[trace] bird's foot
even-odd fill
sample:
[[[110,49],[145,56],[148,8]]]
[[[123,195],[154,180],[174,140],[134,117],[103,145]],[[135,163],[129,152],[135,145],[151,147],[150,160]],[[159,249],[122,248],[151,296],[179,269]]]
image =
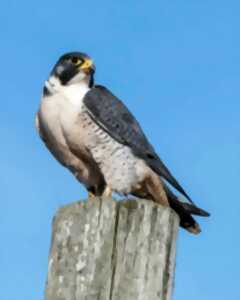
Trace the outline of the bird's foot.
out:
[[[103,193],[103,196],[108,197],[112,197],[112,192],[113,194],[112,188],[108,185],[107,185]]]
[[[95,194],[93,192],[89,191],[88,194],[88,198],[91,199],[95,197]]]

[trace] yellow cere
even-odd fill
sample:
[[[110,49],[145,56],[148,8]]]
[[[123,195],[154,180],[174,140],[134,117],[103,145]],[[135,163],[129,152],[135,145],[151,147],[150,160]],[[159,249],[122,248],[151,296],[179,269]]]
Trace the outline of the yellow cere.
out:
[[[93,63],[91,59],[86,59],[81,66],[81,69],[87,69],[93,65]]]

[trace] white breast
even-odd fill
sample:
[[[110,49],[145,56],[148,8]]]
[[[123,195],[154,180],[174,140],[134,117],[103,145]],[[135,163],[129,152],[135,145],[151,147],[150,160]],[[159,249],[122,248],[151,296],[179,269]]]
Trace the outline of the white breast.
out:
[[[75,121],[79,113],[81,113],[83,106],[83,99],[85,95],[89,90],[89,88],[85,82],[76,84],[73,84],[69,86],[64,86],[60,85],[58,81],[54,78],[50,78],[48,85],[50,85],[50,90],[53,94],[49,96],[43,96],[41,103],[40,110],[41,120],[44,126],[54,139],[56,139],[58,142],[65,143],[65,139],[64,137],[63,130],[66,132],[71,132]]]

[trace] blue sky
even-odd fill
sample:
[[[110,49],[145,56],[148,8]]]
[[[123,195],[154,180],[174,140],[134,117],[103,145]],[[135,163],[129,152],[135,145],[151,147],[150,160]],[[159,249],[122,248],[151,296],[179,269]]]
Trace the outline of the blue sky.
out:
[[[45,284],[52,218],[59,206],[86,197],[86,193],[69,172],[61,167],[46,150],[37,135],[34,126],[34,116],[39,104],[42,85],[55,61],[65,52],[75,50],[85,51],[93,57],[97,66],[96,81],[108,87],[126,103],[138,118],[149,138],[162,158],[196,203],[213,213],[211,218],[200,220],[204,232],[197,238],[181,230],[179,236],[174,300],[192,299],[197,300],[239,300],[239,264],[240,243],[238,230],[240,226],[239,212],[240,204],[238,192],[240,167],[240,75],[239,68],[240,56],[239,19],[240,2],[232,0],[172,1],[147,0],[99,1],[27,1],[7,0],[0,3],[0,19],[1,45],[0,50],[1,70],[0,74],[1,90],[0,131],[1,140],[0,173],[1,198],[0,225],[1,246],[0,251],[0,288],[1,300],[31,299],[42,299]]]

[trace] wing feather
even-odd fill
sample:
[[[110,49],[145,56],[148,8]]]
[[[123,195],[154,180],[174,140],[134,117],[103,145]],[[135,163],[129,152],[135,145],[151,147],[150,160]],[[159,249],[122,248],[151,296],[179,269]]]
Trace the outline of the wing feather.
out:
[[[194,202],[191,199],[161,160],[148,140],[136,119],[124,104],[106,88],[98,85],[92,88],[85,96],[83,101],[91,118],[113,138],[122,144],[129,146],[135,155],[144,160],[158,175],[162,177],[176,189],[181,193],[192,203]]]

